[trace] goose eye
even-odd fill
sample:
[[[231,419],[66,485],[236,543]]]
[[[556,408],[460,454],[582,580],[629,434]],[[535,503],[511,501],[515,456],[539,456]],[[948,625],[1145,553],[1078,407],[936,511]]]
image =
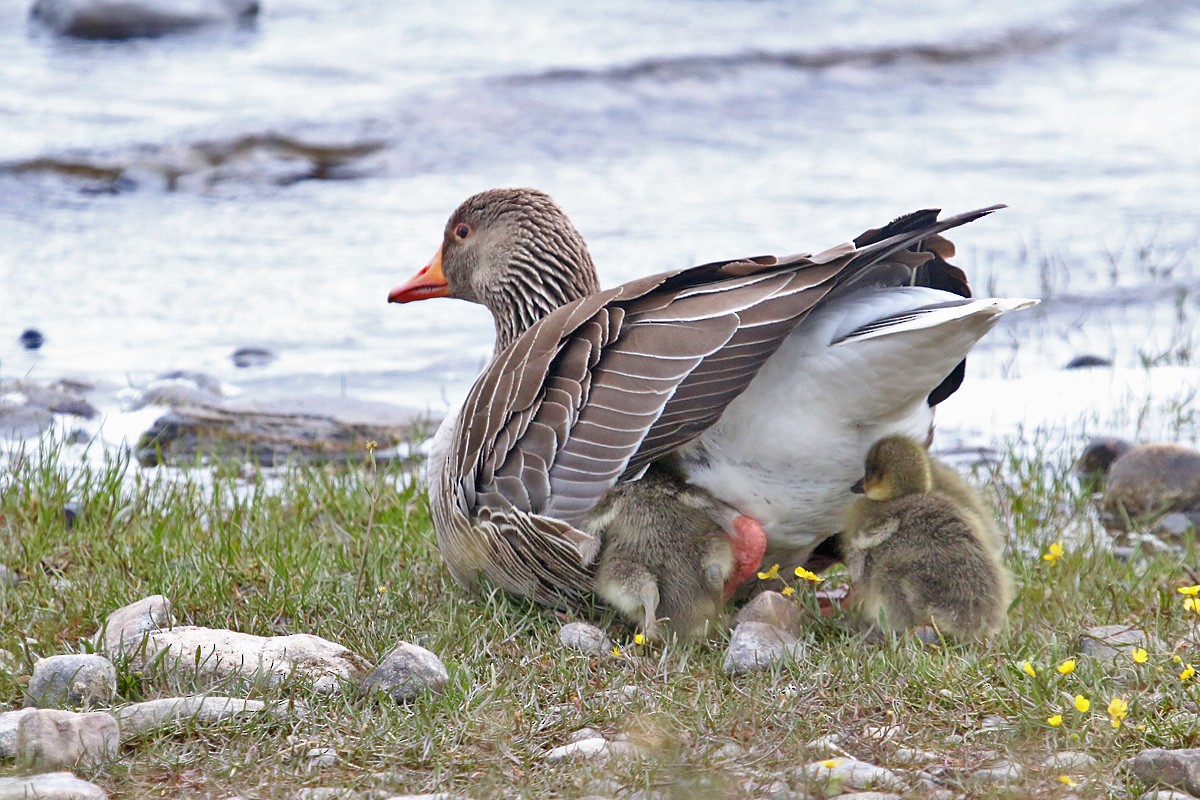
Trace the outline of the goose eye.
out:
[[[459,223],[456,227],[454,232],[457,238],[461,239],[465,239],[470,235],[471,229],[466,223]]]

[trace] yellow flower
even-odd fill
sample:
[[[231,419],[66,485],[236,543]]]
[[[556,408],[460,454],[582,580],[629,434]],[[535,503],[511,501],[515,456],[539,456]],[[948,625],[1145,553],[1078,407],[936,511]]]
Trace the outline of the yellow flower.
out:
[[[610,654],[615,657],[620,657],[622,653],[619,646],[614,645]]]
[[[646,640],[644,634],[640,633],[636,633],[634,639],[635,645],[641,645],[645,644]]]
[[[820,762],[822,766],[829,769],[833,769],[837,767],[842,764],[844,759],[840,758],[832,758],[827,760]]]
[[[389,589],[386,584],[382,584],[377,587],[378,593],[382,595],[387,593]]]
[[[1067,659],[1058,665],[1057,670],[1059,673],[1064,675],[1072,673],[1076,666],[1076,659]]]
[[[1196,670],[1189,663],[1181,672],[1178,677],[1182,681],[1186,681],[1192,678],[1196,674]]]
[[[819,582],[823,579],[816,574],[802,567],[796,567],[794,571],[795,575],[807,581],[814,582]]]
[[[1147,662],[1148,658],[1148,652],[1143,648],[1135,648],[1131,651],[1131,655],[1134,661],[1139,664],[1143,664]]]
[[[1062,725],[1063,719],[1062,714],[1055,714],[1047,718],[1046,722],[1053,727],[1058,727]]]
[[[1082,713],[1086,713],[1090,708],[1090,701],[1083,696],[1076,694],[1074,700],[1074,705],[1077,710]]]
[[[1184,608],[1200,615],[1200,599],[1191,597],[1186,597],[1183,602]]]
[[[1127,716],[1128,704],[1124,699],[1118,697],[1112,699],[1109,704],[1107,710],[1112,720],[1112,728],[1118,728],[1121,726],[1121,721]]]
[[[757,575],[758,579],[763,580],[767,580],[774,579],[779,577],[779,571],[780,567],[779,564],[773,564],[766,572],[758,572]]]
[[[1049,546],[1047,553],[1043,554],[1042,559],[1054,565],[1064,554],[1063,540],[1061,539]]]
[[[785,596],[789,596],[793,595],[795,591],[794,587],[790,586],[787,586],[781,589],[781,594]]]
[[[1033,665],[1030,661],[1026,660],[1021,666],[1022,671],[1031,677],[1036,677],[1037,672]]]
[[[1189,586],[1176,588],[1178,593],[1191,597],[1195,597],[1200,596],[1200,585],[1193,585]]]
[[[1069,775],[1060,775],[1058,779],[1060,783],[1068,787],[1074,787],[1078,785]]]
[[[1176,654],[1172,656],[1172,661],[1177,664],[1182,663],[1182,657],[1177,654]]]

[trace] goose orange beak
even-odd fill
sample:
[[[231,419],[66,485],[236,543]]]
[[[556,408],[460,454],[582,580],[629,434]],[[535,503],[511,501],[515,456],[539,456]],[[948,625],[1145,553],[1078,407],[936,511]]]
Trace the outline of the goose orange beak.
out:
[[[390,292],[388,296],[388,303],[405,303],[438,297],[443,297],[449,295],[449,289],[442,270],[442,250],[440,246],[431,261],[415,275],[405,283]]]

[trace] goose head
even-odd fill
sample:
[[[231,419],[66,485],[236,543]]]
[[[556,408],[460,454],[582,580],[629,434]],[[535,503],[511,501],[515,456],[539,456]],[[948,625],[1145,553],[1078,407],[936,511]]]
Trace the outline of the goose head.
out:
[[[451,297],[481,304],[491,310],[496,326],[496,352],[502,351],[528,327],[561,305],[599,291],[598,278],[585,241],[564,213],[547,194],[527,187],[486,190],[467,199],[452,213],[444,229],[442,244],[430,262],[413,277],[388,295],[389,302],[404,303],[439,297]]]
[[[913,494],[923,494],[932,490],[932,473],[928,455],[924,447],[914,439],[902,436],[889,436],[879,440],[869,449],[865,461],[865,476],[851,489],[857,493],[864,493],[870,500],[885,501]]]

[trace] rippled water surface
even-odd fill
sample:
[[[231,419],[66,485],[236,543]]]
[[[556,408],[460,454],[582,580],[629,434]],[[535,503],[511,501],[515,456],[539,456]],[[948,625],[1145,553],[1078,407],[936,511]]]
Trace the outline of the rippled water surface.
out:
[[[825,248],[916,207],[961,210],[1003,201],[1011,208],[955,233],[961,262],[981,291],[1051,298],[1040,311],[991,337],[975,369],[980,376],[1055,368],[1075,352],[1098,352],[1131,367],[1188,339],[1200,310],[1195,246],[1200,230],[1200,11],[1196,2],[881,3],[854,9],[841,2],[674,0],[652,3],[501,2],[399,3],[268,0],[254,26],[127,42],[74,42],[55,38],[26,21],[26,2],[0,3],[0,377],[83,377],[115,387],[165,369],[203,369],[262,393],[338,392],[438,408],[461,394],[491,349],[487,312],[451,300],[389,308],[386,292],[425,263],[438,244],[447,213],[469,193],[495,185],[530,184],[553,193],[589,239],[605,283],[719,257]],[[293,155],[253,145],[275,136],[308,145],[370,146],[325,179],[308,179]],[[264,345],[280,355],[269,367],[235,371],[228,354],[242,345]],[[21,350],[15,339],[25,326],[41,328],[48,341],[36,354]],[[107,179],[32,167],[47,161],[104,170]],[[239,154],[220,167],[200,162],[214,151]]]

